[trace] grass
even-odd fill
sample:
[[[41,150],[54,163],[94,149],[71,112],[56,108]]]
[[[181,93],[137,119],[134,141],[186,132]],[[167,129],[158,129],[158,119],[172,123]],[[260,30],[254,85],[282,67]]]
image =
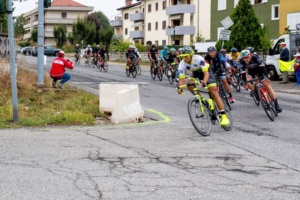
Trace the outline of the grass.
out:
[[[12,123],[13,115],[12,97],[9,71],[1,70],[0,73],[0,86],[1,90],[0,99],[0,128],[13,128],[31,126],[65,125],[93,125],[96,121],[96,117],[107,117],[99,112],[99,98],[94,95],[78,89],[73,88],[70,86],[66,85],[65,90],[53,89],[51,85],[52,80],[49,76],[44,76],[45,88],[40,89],[35,87],[37,80],[36,71],[28,71],[19,67],[17,74],[18,102],[18,116],[19,120],[18,124]]]

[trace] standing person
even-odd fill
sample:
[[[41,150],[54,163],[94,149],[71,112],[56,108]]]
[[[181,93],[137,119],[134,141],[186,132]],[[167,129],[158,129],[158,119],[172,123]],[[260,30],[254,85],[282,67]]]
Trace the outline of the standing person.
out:
[[[54,89],[56,86],[56,82],[59,80],[61,80],[59,84],[58,85],[59,88],[63,89],[63,87],[62,85],[68,81],[71,77],[69,74],[65,73],[65,68],[73,69],[74,67],[74,65],[72,61],[64,59],[65,54],[62,50],[58,53],[58,57],[54,59],[52,63],[52,67],[50,71],[50,77],[53,79],[52,86]]]
[[[294,55],[295,58],[294,69],[297,82],[295,85],[296,87],[300,87],[300,52],[298,51],[296,55]]]
[[[286,43],[284,42],[280,42],[282,43],[279,43],[281,49],[280,53],[280,57],[278,58],[282,61],[287,62],[290,60],[290,53],[287,47],[286,48]],[[278,84],[287,84],[289,82],[289,78],[288,73],[289,72],[286,71],[282,72],[283,76],[283,79],[281,83]]]

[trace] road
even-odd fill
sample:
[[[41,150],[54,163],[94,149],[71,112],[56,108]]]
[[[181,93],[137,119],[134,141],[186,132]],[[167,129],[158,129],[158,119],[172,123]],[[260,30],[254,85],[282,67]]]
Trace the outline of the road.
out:
[[[261,107],[257,107],[247,92],[243,90],[239,93],[233,92],[236,102],[232,105],[233,125],[232,131],[226,132],[218,126],[214,126],[211,135],[207,137],[203,137],[196,132],[189,120],[187,112],[187,101],[191,96],[187,92],[185,96],[177,95],[174,85],[169,84],[165,78],[162,82],[150,78],[149,68],[143,66],[142,75],[135,78],[125,76],[124,65],[110,63],[107,74],[96,69],[77,65],[74,70],[70,71],[72,84],[83,88],[98,95],[99,83],[118,82],[139,84],[141,105],[145,111],[145,122],[136,124],[122,125],[107,125],[87,127],[49,127],[0,130],[0,143],[2,150],[0,158],[0,199],[184,199],[296,199],[300,199],[300,133],[299,129],[300,107],[300,100],[299,95],[277,92],[278,98],[284,110],[273,122],[269,120]],[[31,57],[26,57],[22,62],[25,67],[33,67],[36,61]],[[52,58],[49,58],[44,72],[48,72]]]

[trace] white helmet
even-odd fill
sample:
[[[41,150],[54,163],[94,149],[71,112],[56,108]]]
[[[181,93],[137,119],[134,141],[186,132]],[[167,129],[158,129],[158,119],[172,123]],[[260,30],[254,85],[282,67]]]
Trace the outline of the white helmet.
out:
[[[133,48],[134,50],[135,46],[133,45],[129,45],[129,48]]]
[[[76,46],[79,46],[79,44],[76,44]]]
[[[101,47],[98,45],[96,45],[96,47]]]
[[[88,45],[88,48],[92,47],[90,46],[92,45]]]

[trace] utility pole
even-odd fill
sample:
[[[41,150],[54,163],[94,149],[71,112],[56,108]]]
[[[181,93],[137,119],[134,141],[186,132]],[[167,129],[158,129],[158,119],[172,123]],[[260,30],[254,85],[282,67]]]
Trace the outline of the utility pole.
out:
[[[38,0],[38,52],[37,71],[37,87],[44,87],[44,0]]]
[[[18,105],[17,88],[17,84],[16,82],[17,78],[16,74],[17,74],[16,70],[15,55],[15,51],[14,46],[15,42],[14,37],[14,29],[12,11],[12,1],[10,0],[6,0],[6,8],[8,24],[8,33],[9,47],[10,67],[11,84],[12,92],[13,115],[13,121],[14,123],[18,123]]]

